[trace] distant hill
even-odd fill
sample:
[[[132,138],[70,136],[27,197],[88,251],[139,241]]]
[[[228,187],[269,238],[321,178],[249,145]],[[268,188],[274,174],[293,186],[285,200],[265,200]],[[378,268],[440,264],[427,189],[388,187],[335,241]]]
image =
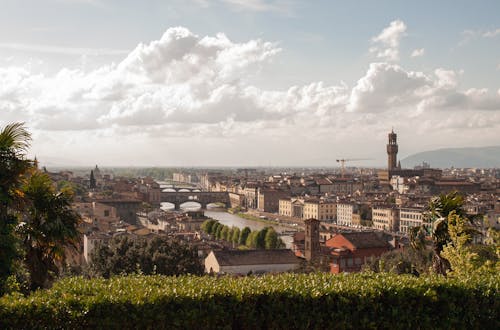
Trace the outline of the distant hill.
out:
[[[417,153],[401,160],[402,167],[409,168],[422,164],[424,161],[430,164],[431,167],[436,168],[448,168],[452,167],[459,168],[500,168],[500,146],[492,146],[490,147],[466,148],[447,148]]]

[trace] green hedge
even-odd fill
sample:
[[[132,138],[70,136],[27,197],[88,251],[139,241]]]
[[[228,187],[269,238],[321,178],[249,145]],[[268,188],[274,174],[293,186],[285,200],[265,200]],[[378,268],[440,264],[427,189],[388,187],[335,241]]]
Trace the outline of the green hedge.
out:
[[[390,328],[395,329],[424,329],[429,328],[500,329],[499,276],[463,279],[449,279],[437,277],[416,277],[386,274],[361,274],[341,275],[319,274],[284,274],[271,276],[235,278],[227,277],[201,277],[133,276],[88,280],[80,278],[69,278],[56,283],[52,289],[45,291],[38,291],[27,297],[11,295],[0,298],[0,329],[19,328],[33,329],[40,328],[100,328],[123,329],[141,328],[160,329],[190,328],[199,329],[259,329],[263,328],[300,329]]]

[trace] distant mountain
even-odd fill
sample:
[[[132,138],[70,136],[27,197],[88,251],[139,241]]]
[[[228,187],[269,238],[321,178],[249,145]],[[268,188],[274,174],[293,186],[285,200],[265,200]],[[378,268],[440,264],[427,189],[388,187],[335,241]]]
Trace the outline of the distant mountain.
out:
[[[500,168],[500,146],[492,146],[490,147],[466,148],[447,148],[430,151],[421,152],[407,157],[401,160],[402,167],[408,168],[412,168],[425,162],[429,163],[432,168],[448,168],[452,167],[459,168]]]

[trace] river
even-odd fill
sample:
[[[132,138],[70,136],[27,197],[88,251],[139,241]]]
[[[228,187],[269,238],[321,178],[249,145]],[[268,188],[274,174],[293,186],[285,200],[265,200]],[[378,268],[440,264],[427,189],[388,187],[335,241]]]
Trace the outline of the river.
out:
[[[284,231],[289,231],[290,228],[275,224],[252,220],[242,218],[236,215],[228,213],[226,210],[216,207],[212,207],[209,205],[207,210],[204,212],[207,217],[217,220],[221,223],[230,227],[234,226],[240,228],[248,227],[252,230],[260,230],[268,226],[272,226],[276,232],[281,233]],[[199,210],[200,206],[197,202],[187,202],[181,205],[181,209],[186,211]],[[293,240],[292,236],[284,235],[280,236],[287,248],[290,248]],[[162,209],[167,210],[174,210],[174,205],[170,203],[162,203]]]

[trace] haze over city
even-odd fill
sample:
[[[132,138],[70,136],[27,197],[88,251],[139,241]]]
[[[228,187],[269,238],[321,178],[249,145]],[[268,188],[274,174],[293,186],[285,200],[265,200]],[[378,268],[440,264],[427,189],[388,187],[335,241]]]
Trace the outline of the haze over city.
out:
[[[22,120],[33,134],[30,157],[36,156],[41,162],[64,165],[153,166],[237,166],[335,166],[338,158],[370,158],[358,165],[385,166],[387,133],[393,128],[398,132],[401,157],[422,151],[448,147],[478,147],[500,145],[500,3],[496,1],[422,1],[411,3],[396,1],[369,1],[353,4],[329,1],[204,0],[179,1],[55,0],[3,1],[0,21],[0,126]]]

